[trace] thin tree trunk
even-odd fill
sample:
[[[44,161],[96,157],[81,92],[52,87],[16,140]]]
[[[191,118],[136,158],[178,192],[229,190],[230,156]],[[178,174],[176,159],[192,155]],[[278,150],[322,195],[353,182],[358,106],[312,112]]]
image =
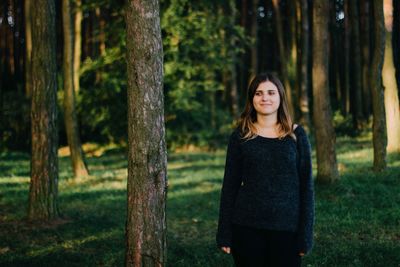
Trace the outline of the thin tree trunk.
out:
[[[275,13],[275,19],[277,39],[278,43],[279,59],[280,72],[281,74],[287,97],[288,104],[291,115],[295,117],[294,110],[292,89],[290,85],[287,67],[288,65],[285,51],[285,47],[283,37],[283,31],[281,15],[279,4],[279,0],[272,0]]]
[[[330,183],[339,179],[339,175],[337,165],[335,146],[335,134],[332,122],[332,112],[330,103],[329,84],[329,67],[328,56],[329,52],[328,33],[329,7],[329,2],[325,0],[316,0],[313,4],[313,67],[312,71],[313,81],[313,97],[314,101],[313,110],[316,142],[317,162],[317,181],[324,183]]]
[[[254,42],[251,47],[251,74],[249,78],[250,78],[258,73],[258,23],[257,19],[258,15],[258,8],[259,0],[252,0],[252,4],[251,25],[250,33],[252,38]]]
[[[349,0],[345,0],[344,3],[344,83],[342,97],[343,102],[342,103],[344,114],[349,114],[350,110],[350,75],[351,71],[350,64],[350,26],[349,19],[350,21],[349,12]]]
[[[79,93],[80,87],[80,71],[81,59],[82,41],[82,37],[81,33],[82,27],[82,13],[81,0],[75,0],[75,6],[74,27],[74,48],[73,65],[74,89],[76,93]]]
[[[32,89],[32,81],[31,74],[32,68],[31,64],[32,57],[31,59],[32,49],[32,45],[31,12],[31,0],[24,0],[24,7],[25,29],[25,93],[26,97],[30,98],[31,97]]]
[[[373,165],[374,171],[381,171],[385,169],[387,165],[386,158],[387,135],[386,124],[384,100],[384,94],[382,86],[382,69],[384,57],[385,41],[384,15],[383,12],[383,0],[373,0],[374,20],[374,49],[370,71],[370,84],[372,100],[373,114],[373,137],[374,157],[374,161]]]
[[[85,177],[89,175],[85,162],[80,140],[77,120],[75,108],[75,99],[73,83],[73,39],[71,15],[70,0],[62,0],[63,30],[64,34],[63,61],[63,75],[64,97],[64,119],[67,138],[71,154],[71,161],[74,174],[74,177]]]
[[[371,93],[369,85],[369,78],[370,56],[370,12],[370,4],[369,0],[361,0],[360,8],[361,38],[362,60],[362,78],[363,110],[364,120],[368,119],[371,112]]]
[[[384,60],[382,74],[384,89],[384,96],[386,119],[388,143],[387,146],[387,151],[390,152],[400,153],[400,109],[398,93],[396,79],[395,74],[395,70],[393,62],[393,52],[391,39],[392,35],[392,28],[393,24],[392,15],[393,6],[392,4],[392,0],[384,0],[385,6],[384,10],[386,33],[385,51]]]
[[[230,49],[227,51],[227,55],[231,62],[227,76],[227,81],[229,93],[230,101],[230,109],[233,116],[235,117],[239,114],[238,97],[237,73],[236,68],[236,64],[237,60],[236,55],[234,49]],[[228,47],[231,48],[235,47],[235,38],[232,38],[232,28],[236,25],[237,13],[235,2],[235,0],[229,0],[225,7],[226,11],[226,15],[229,19],[229,25],[226,30],[227,42]]]
[[[350,0],[350,20],[352,36],[352,57],[352,77],[351,75],[352,84],[351,88],[352,88],[354,98],[352,102],[354,103],[353,112],[353,124],[356,129],[361,130],[362,110],[362,88],[361,69],[361,51],[359,23],[358,0]]]
[[[308,62],[309,46],[309,41],[310,35],[309,31],[308,0],[297,0],[300,2],[301,10],[301,39],[300,60],[300,94],[299,101],[300,99],[300,107],[301,115],[300,122],[309,132],[311,128],[311,123],[310,114],[308,94],[309,82],[308,78],[309,76]]]
[[[29,200],[28,218],[32,220],[38,219],[45,220],[53,219],[59,216],[57,199],[58,191],[58,160],[57,156],[58,140],[57,113],[57,105],[56,52],[55,7],[54,0],[35,0],[35,8],[31,8],[32,14],[32,86],[31,119],[32,135],[31,178]]]
[[[102,14],[101,10],[98,6],[95,10],[97,20],[98,20],[99,33],[98,34],[99,53],[100,56],[103,56],[105,53],[106,46],[105,41],[106,43],[105,30],[105,23],[104,14]]]
[[[241,64],[239,64],[239,88],[247,88],[248,76],[249,72],[248,63],[248,49],[246,46],[245,50],[246,52],[241,55]],[[247,35],[248,33],[248,0],[244,0],[240,1],[241,6],[240,23],[240,24],[243,28],[245,34]],[[243,95],[245,95],[244,90],[238,90],[239,96],[238,95],[239,104],[240,106],[240,99],[244,99]]]
[[[126,266],[165,266],[166,258],[166,216],[165,212],[167,188],[166,171],[166,154],[163,93],[163,56],[160,21],[159,4],[158,0],[128,0],[126,14],[127,71],[128,85],[128,189],[126,235]]]

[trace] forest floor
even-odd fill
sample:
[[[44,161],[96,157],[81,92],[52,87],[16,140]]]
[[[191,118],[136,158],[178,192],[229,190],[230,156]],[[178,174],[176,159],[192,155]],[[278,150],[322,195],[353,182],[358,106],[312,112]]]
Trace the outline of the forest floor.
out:
[[[85,179],[73,179],[68,156],[60,156],[59,205],[62,218],[51,223],[41,224],[26,221],[29,186],[29,155],[22,153],[0,153],[0,266],[123,266],[125,247],[124,233],[126,210],[126,193],[127,159],[124,149],[112,148],[89,154],[88,160],[91,176]],[[379,174],[372,173],[372,152],[371,134],[356,138],[338,137],[337,149],[341,180],[333,185],[316,185],[316,208],[315,243],[312,253],[304,258],[302,266],[373,266],[400,267],[400,156],[388,155],[388,169]],[[171,153],[168,157],[168,171],[169,187],[167,205],[168,247],[167,266],[176,267],[234,266],[231,256],[224,254],[217,249],[215,244],[220,192],[225,160],[225,150],[211,153]],[[314,152],[314,175],[316,165]]]

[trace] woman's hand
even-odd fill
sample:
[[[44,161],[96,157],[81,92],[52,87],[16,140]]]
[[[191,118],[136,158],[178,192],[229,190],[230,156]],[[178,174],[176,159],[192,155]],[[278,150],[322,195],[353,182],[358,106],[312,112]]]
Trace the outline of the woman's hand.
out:
[[[221,250],[226,253],[229,254],[230,254],[231,250],[231,248],[229,247],[221,247]]]
[[[305,254],[304,252],[299,252],[299,256],[303,257]]]

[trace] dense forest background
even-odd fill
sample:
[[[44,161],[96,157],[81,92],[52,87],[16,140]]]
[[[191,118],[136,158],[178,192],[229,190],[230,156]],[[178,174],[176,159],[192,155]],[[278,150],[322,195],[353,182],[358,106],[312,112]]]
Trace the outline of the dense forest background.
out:
[[[291,97],[291,107],[297,121],[312,129],[310,118],[313,104],[311,68],[312,64],[312,1],[230,0],[212,1],[160,0],[164,61],[164,82],[166,134],[168,149],[201,147],[215,148],[225,144],[220,142],[230,132],[234,121],[240,113],[246,97],[245,92],[250,78],[257,72],[274,71],[280,75]],[[126,146],[127,134],[127,106],[126,89],[124,1],[97,0],[71,1],[72,22],[71,27],[75,47],[74,58],[75,87],[76,113],[82,143],[93,142],[102,144],[113,143]],[[329,65],[329,90],[336,134],[353,136],[371,127],[372,104],[368,78],[374,44],[372,0],[349,1],[330,1],[329,18]],[[28,0],[4,0],[0,5],[0,150],[30,150],[30,90],[27,73],[30,66],[29,50],[32,40],[27,38],[27,4]],[[64,43],[62,9],[61,1],[56,1],[57,72],[59,109],[59,121],[63,122],[63,59]],[[400,81],[399,22],[400,5],[398,1],[393,1],[393,31],[386,41],[392,43],[394,64],[398,85]],[[59,123],[60,146],[67,145],[66,129],[63,123]]]

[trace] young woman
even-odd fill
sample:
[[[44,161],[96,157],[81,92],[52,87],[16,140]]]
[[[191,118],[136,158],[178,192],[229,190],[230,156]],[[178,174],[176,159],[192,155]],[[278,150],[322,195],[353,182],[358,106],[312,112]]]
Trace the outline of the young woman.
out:
[[[236,267],[246,267],[270,266],[277,267],[290,267],[301,266],[301,257],[310,251],[313,242],[314,206],[314,194],[313,187],[310,144],[306,133],[300,125],[293,124],[289,113],[283,85],[276,76],[267,73],[258,75],[253,79],[248,89],[245,109],[242,114],[237,127],[230,136],[227,152],[224,178],[221,193],[219,221],[217,235],[217,246],[227,253],[232,253]]]

